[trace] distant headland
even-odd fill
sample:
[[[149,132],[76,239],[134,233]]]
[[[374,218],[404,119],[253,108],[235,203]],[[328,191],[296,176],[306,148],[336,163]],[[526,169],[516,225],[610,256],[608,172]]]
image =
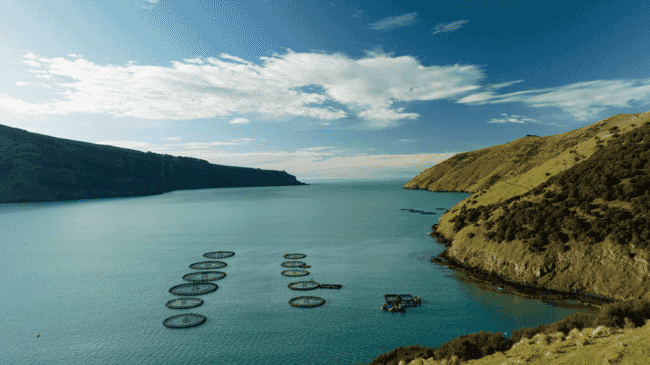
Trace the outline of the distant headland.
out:
[[[37,202],[97,198],[140,196],[160,194],[176,190],[210,188],[306,185],[284,171],[216,165],[200,159],[167,155],[70,140],[33,133],[0,124],[0,203]]]

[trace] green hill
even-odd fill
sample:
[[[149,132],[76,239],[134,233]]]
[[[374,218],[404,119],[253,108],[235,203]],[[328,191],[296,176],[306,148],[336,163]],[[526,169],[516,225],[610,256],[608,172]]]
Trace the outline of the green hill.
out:
[[[447,244],[447,250],[440,256],[446,264],[463,268],[519,286],[556,290],[560,292],[595,295],[618,300],[650,298],[650,112],[639,114],[618,115],[573,131],[546,137],[524,137],[506,144],[457,155],[421,173],[403,187],[410,189],[426,189],[432,191],[467,191],[476,192],[442,215],[432,234]]]
[[[64,139],[28,132],[23,130],[0,125],[0,203],[28,202],[151,195],[182,189],[295,185],[304,185],[293,176],[283,171],[279,171],[217,165],[199,159],[158,154]]]

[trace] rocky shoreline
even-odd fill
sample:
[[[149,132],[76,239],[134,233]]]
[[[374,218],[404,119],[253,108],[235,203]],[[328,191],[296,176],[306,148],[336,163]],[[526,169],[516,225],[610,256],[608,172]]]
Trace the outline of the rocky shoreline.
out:
[[[439,232],[436,224],[432,226],[432,231],[429,235],[445,246],[445,250],[436,257],[431,258],[431,262],[457,270],[474,282],[503,288],[502,291],[508,293],[512,293],[526,298],[537,299],[559,306],[573,306],[577,305],[600,308],[602,304],[620,301],[613,298],[598,295],[579,292],[565,291],[550,289],[539,286],[533,286],[513,281],[493,273],[489,273],[464,264],[453,259],[448,256],[448,249],[451,245],[451,241]]]

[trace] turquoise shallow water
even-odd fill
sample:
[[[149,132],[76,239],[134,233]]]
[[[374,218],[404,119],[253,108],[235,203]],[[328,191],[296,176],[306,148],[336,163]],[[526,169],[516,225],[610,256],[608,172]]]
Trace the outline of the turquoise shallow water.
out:
[[[460,335],[479,331],[510,332],[515,328],[553,322],[577,310],[553,307],[544,303],[497,292],[458,280],[451,271],[428,260],[444,248],[427,234],[442,212],[435,207],[451,208],[465,195],[402,190],[403,180],[318,183],[306,186],[178,191],[157,196],[65,202],[0,205],[0,274],[3,279],[0,288],[0,364],[351,364],[370,361],[383,352],[417,343],[424,346],[437,346]],[[172,311],[164,303],[177,297],[167,292],[172,286],[185,283],[181,276],[196,271],[187,267],[192,263],[206,260],[201,254],[221,250],[236,251],[236,256],[225,259],[227,278],[217,281],[218,291],[200,296],[206,302],[198,308]],[[408,293],[422,297],[422,306],[400,314],[382,313],[383,295],[391,293]],[[284,253],[303,252],[311,275],[299,278],[282,277]],[[186,329],[168,329],[161,324],[166,317],[183,313],[200,313],[208,318],[202,326]],[[344,286],[339,290],[292,291],[287,286],[290,282],[310,279]],[[317,295],[327,300],[325,305],[315,308],[292,308],[287,301],[299,295]],[[400,211],[401,207],[432,211],[437,215],[423,215]]]

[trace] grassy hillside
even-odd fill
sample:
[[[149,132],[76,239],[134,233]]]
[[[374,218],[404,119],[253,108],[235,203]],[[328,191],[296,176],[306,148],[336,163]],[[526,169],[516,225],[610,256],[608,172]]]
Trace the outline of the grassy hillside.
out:
[[[62,200],[159,194],[173,190],[205,188],[254,186],[300,185],[295,177],[284,172],[210,164],[204,160],[151,153],[57,138],[0,125],[0,203]]]
[[[421,173],[404,187],[440,191],[478,191],[444,214],[434,228],[435,234],[449,245],[442,257],[449,262],[517,284],[583,294],[589,293],[615,299],[650,298],[650,230],[650,113],[618,115],[579,129],[554,136],[540,137],[525,137],[507,144],[458,155]]]

